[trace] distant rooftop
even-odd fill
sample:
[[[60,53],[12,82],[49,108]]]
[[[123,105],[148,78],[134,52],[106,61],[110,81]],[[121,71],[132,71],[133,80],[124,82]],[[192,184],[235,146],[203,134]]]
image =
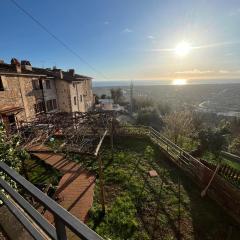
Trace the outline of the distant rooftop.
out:
[[[113,99],[107,99],[109,98],[105,99],[98,99],[98,102],[102,104],[113,104],[113,102],[114,104]]]

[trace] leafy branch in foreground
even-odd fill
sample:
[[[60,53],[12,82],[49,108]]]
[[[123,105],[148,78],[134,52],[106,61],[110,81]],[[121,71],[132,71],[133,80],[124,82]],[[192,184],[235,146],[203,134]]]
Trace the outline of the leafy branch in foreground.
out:
[[[17,135],[9,135],[7,134],[5,128],[4,130],[4,126],[0,125],[0,161],[4,162],[10,167],[16,171],[19,172],[25,172],[24,161],[29,158],[29,154],[24,150],[22,149],[20,144],[21,140],[19,136]],[[9,178],[6,174],[0,171],[0,177],[6,180],[13,188],[17,189],[16,183]]]

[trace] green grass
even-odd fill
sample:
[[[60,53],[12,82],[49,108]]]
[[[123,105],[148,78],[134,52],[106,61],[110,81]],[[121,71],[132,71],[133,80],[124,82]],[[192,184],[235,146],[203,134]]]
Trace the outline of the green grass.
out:
[[[216,164],[220,161],[223,164],[225,164],[237,170],[240,170],[240,164],[236,162],[230,161],[229,159],[225,158],[222,156],[219,157],[219,159],[215,159],[217,158],[210,152],[205,152],[202,158],[205,160],[214,164]]]
[[[126,137],[128,138],[119,137],[114,142],[115,146],[114,159],[112,162],[108,141],[105,141],[104,146],[105,151],[102,158],[104,163],[104,182],[106,205],[106,212],[104,218],[101,213],[101,208],[99,182],[97,179],[95,189],[94,204],[91,210],[88,225],[106,239],[108,238],[116,240],[125,239],[176,239],[178,232],[178,223],[180,223],[180,231],[183,239],[226,239],[232,228],[232,234],[230,239],[238,239],[240,230],[232,219],[224,213],[222,209],[214,202],[207,197],[201,199],[200,194],[201,190],[183,174],[166,160],[157,147],[146,139]],[[82,163],[85,167],[97,173],[98,169],[97,161],[89,157],[82,157],[75,155],[75,160]],[[148,171],[154,169],[158,172],[158,177],[150,177]],[[179,208],[179,201],[178,180],[180,180],[180,209]],[[179,209],[180,211],[180,221],[178,220]]]
[[[25,161],[27,172],[27,177],[30,182],[34,184],[47,184],[51,183],[53,185],[57,185],[61,177],[61,174],[55,169],[51,167],[51,166],[36,158],[32,158]]]
[[[240,172],[240,163],[231,161],[229,159],[223,158],[221,159],[223,159],[223,163],[224,163],[235,169],[239,170]]]

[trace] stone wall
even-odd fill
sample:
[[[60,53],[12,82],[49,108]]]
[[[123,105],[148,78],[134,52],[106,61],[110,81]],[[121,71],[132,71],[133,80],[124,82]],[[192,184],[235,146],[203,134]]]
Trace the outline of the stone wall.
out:
[[[25,109],[16,116],[18,121],[32,121],[30,120],[36,117],[34,105],[41,101],[45,101],[53,99],[57,100],[58,109],[54,111],[72,112],[77,111],[81,112],[85,112],[89,110],[93,105],[93,99],[92,86],[91,80],[87,80],[76,82],[70,82],[59,79],[50,79],[51,88],[49,89],[46,88],[46,80],[43,80],[43,89],[34,90],[32,84],[32,80],[40,80],[40,77],[36,76],[11,75],[1,76],[5,91],[0,91],[0,107],[7,107],[5,106],[14,107],[21,107]],[[76,103],[75,105],[74,97],[76,97]]]
[[[86,111],[84,99],[84,92],[83,83],[81,82],[75,82],[77,83],[69,84],[70,89],[71,99],[72,111],[84,112]],[[76,97],[76,106],[74,102],[74,101],[74,97]]]
[[[58,80],[55,81],[56,90],[58,102],[58,106],[60,111],[67,112],[71,112],[72,110],[70,95],[70,92],[69,83],[63,80],[58,79]]]
[[[19,79],[22,94],[23,104],[24,102],[24,107],[27,119],[29,121],[34,118],[35,118],[36,114],[35,113],[34,105],[38,102],[43,100],[43,94],[41,89],[37,90],[34,90],[32,84],[32,80],[37,80],[40,78],[32,77],[24,77],[20,76]]]
[[[68,82],[63,80],[57,79],[55,82],[58,100],[59,109],[60,111],[73,112],[77,111],[81,112],[85,112],[89,110],[92,107],[93,103],[93,95],[91,87],[91,80],[87,80],[79,82]],[[76,103],[75,105],[74,97],[76,97]]]
[[[90,109],[93,106],[94,102],[93,94],[92,89],[92,80],[85,80],[84,83],[84,91],[85,93],[84,98],[86,111]]]
[[[20,81],[18,77],[16,76],[1,76],[4,88],[4,91],[0,91],[0,108],[9,107],[24,107],[24,102],[23,104],[22,96],[20,88]],[[25,110],[17,115],[17,120],[26,120]]]

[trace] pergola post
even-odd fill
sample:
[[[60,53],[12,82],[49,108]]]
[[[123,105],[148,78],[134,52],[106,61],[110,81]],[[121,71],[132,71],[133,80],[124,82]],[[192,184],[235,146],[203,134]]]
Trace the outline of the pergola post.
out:
[[[110,136],[111,148],[111,155],[112,161],[114,156],[113,152],[114,148],[113,150],[113,119],[112,117],[111,122]]]
[[[98,158],[99,170],[99,175],[100,191],[100,197],[102,208],[102,212],[105,213],[105,197],[104,190],[103,169],[102,159],[100,153],[97,158]]]

